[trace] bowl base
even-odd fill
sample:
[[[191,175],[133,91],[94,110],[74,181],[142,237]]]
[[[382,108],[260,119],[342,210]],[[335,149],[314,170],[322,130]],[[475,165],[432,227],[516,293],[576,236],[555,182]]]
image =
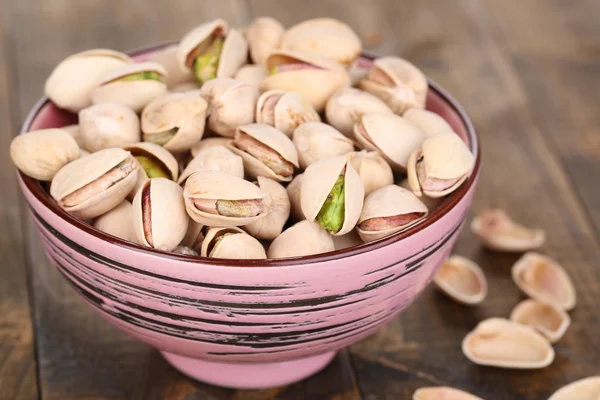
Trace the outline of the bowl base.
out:
[[[194,379],[207,383],[218,386],[236,389],[262,389],[285,385],[300,381],[318,372],[328,365],[335,356],[336,352],[329,352],[305,358],[279,362],[251,363],[240,363],[217,362],[187,357],[167,352],[160,351],[164,358],[175,368],[184,374]]]

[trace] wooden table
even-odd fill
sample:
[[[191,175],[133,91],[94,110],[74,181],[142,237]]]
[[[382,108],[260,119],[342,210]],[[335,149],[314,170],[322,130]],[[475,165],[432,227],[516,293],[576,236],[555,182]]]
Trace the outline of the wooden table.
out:
[[[487,399],[544,399],[565,383],[600,372],[600,22],[600,1],[523,0],[438,0],[320,0],[285,2],[279,0],[157,1],[85,0],[0,0],[3,20],[0,41],[0,184],[0,224],[3,228],[0,245],[0,399],[337,399],[410,399],[415,388],[428,385],[448,385],[462,388]],[[543,252],[561,261],[570,274],[578,291],[578,305],[571,315],[574,323],[556,347],[556,360],[551,366],[535,372],[478,367],[465,359],[460,348],[461,338],[482,319],[494,316],[505,317],[523,297],[511,281],[509,270],[519,256],[483,251],[466,228],[455,251],[482,264],[490,283],[489,296],[480,307],[468,308],[457,305],[429,287],[416,303],[378,333],[345,351],[323,372],[303,382],[288,387],[252,392],[226,390],[191,381],[170,367],[156,351],[130,338],[102,320],[73,292],[46,259],[23,206],[8,153],[9,142],[32,105],[42,94],[44,81],[54,66],[67,55],[89,48],[104,47],[125,50],[156,42],[175,40],[202,21],[222,17],[239,27],[260,15],[271,15],[287,25],[316,16],[333,16],[348,22],[362,37],[366,48],[378,54],[400,55],[412,61],[456,96],[472,116],[483,142],[483,171],[472,212],[488,206],[500,206],[523,223],[544,228],[549,236]]]

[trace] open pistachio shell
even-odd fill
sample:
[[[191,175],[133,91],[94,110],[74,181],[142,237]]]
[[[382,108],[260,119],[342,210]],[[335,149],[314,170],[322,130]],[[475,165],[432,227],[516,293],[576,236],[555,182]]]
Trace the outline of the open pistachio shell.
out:
[[[481,303],[487,295],[488,291],[488,285],[487,280],[481,268],[475,263],[467,258],[456,255],[453,255],[444,261],[433,279],[437,288],[454,300],[465,305],[476,305]]]
[[[82,147],[83,149],[84,145],[83,138],[82,138],[80,126],[77,124],[72,124],[74,125],[70,125],[62,127],[61,129],[65,131],[71,135],[81,149]]]
[[[448,387],[438,386],[440,387],[429,387],[419,388],[413,395],[413,400],[484,400],[479,397],[473,395],[469,393],[454,388]]]
[[[234,79],[253,85],[257,87],[259,86],[263,79],[267,77],[268,73],[266,67],[262,64],[249,64],[241,67],[235,74]]]
[[[280,90],[271,90],[262,94],[258,100],[256,110],[256,122],[273,126],[283,132],[290,137],[295,129],[302,124],[310,122],[320,122],[320,117],[309,102],[299,93]]]
[[[246,29],[245,34],[249,47],[250,57],[255,64],[265,64],[267,57],[278,48],[283,34],[285,30],[284,26],[278,21],[270,17],[259,17],[254,19]]]
[[[332,236],[334,244],[335,250],[339,250],[347,248],[354,247],[360,245],[364,243],[358,234],[356,230],[352,230],[352,231],[343,235],[339,236]]]
[[[172,152],[182,152],[188,150],[200,140],[204,133],[205,121],[208,104],[204,99],[193,93],[171,93],[154,99],[144,109],[141,116],[141,125],[144,136],[144,141],[152,142],[160,145]]]
[[[133,213],[132,204],[126,200],[104,214],[98,217],[94,220],[93,225],[96,229],[122,239],[135,243],[135,235],[133,227]]]
[[[409,62],[398,57],[383,57],[376,59],[369,71],[368,76],[359,83],[359,87],[364,90],[373,94],[381,99],[397,114],[401,115],[411,108],[418,108],[423,109],[425,106],[428,87],[427,77],[415,66]]]
[[[267,259],[266,254],[262,244],[256,239],[240,229],[236,227],[219,227],[215,228],[210,228],[207,232],[206,237],[201,247],[201,256],[213,258],[238,259]]]
[[[529,229],[513,221],[507,213],[500,209],[485,209],[478,214],[473,220],[471,224],[471,230],[487,248],[499,251],[505,251],[520,252],[538,249],[545,243],[545,232],[540,229]]]
[[[192,174],[186,181],[184,191],[184,197],[188,213],[192,219],[199,223],[210,226],[217,227],[243,226],[256,221],[266,216],[271,206],[271,200],[268,194],[252,183],[230,174],[218,171],[200,171]]]
[[[377,189],[366,196],[358,222],[357,231],[363,241],[368,242],[384,237],[403,230],[423,220],[428,214],[428,209],[414,194],[407,190],[396,185],[391,184]]]
[[[254,122],[255,107],[259,95],[257,87],[235,79],[229,78],[217,78],[205,83],[200,90],[200,95],[209,103],[208,120],[209,128],[216,133],[226,137],[233,137],[237,127]]]
[[[261,82],[260,88],[262,92],[275,89],[298,92],[312,104],[313,108],[319,112],[323,110],[328,99],[338,88],[350,86],[350,79],[348,73],[340,64],[316,53],[285,50],[279,50],[274,52],[267,58],[266,65],[270,75]]]
[[[297,174],[287,186],[286,188],[290,202],[291,207],[291,211],[290,213],[292,220],[297,222],[305,219],[301,206],[301,193],[302,181],[305,174]]]
[[[562,266],[550,258],[534,252],[528,252],[517,261],[512,268],[512,278],[516,285],[526,294],[530,297],[536,300],[554,305],[556,307],[563,310],[570,310],[574,308],[576,304],[576,291],[570,278]]]
[[[411,155],[408,162],[407,172],[409,184],[413,192],[419,197],[424,194],[429,197],[436,198],[445,196],[456,190],[467,178],[473,168],[475,161],[474,157],[460,137],[454,133],[446,132],[428,138],[424,141],[420,150],[415,150]]]
[[[338,20],[330,18],[318,18],[304,21],[293,26],[284,33],[281,39],[280,48],[284,49],[295,50],[310,51],[318,53],[346,66],[350,65],[360,54],[362,49],[362,44],[359,37],[349,26]]]
[[[427,110],[415,108],[411,108],[402,115],[404,119],[421,130],[428,138],[439,133],[448,132],[453,132],[453,130],[446,120],[437,114]]]
[[[350,161],[350,162],[360,177],[364,187],[366,195],[381,187],[393,184],[394,180],[392,169],[382,156],[377,151],[371,151],[363,150],[359,152],[350,152],[346,154]]]
[[[190,219],[187,231],[183,239],[180,244],[181,245],[191,249],[199,253],[200,252],[200,248],[205,238],[204,233],[204,225],[198,223]]]
[[[596,376],[592,376],[582,379],[576,381],[564,386],[551,395],[551,397],[547,400],[596,400],[600,399],[600,375]]]
[[[139,118],[132,109],[121,104],[113,103],[95,104],[79,112],[79,123],[81,136],[85,149],[93,153],[103,149],[118,147],[139,142],[141,137]]]
[[[107,49],[93,49],[69,56],[57,65],[45,82],[45,94],[59,107],[75,113],[91,105],[90,93],[104,74],[114,69],[124,65],[133,63],[130,57],[123,53]]]
[[[219,137],[213,137],[209,138],[205,138],[193,145],[190,151],[192,156],[195,157],[201,150],[212,147],[219,146],[224,146],[226,147],[231,140],[231,138]]]
[[[462,350],[465,356],[474,363],[481,365],[519,369],[533,369],[544,368],[553,362],[555,353],[550,343],[541,335],[529,327],[501,318],[489,318],[479,323],[474,330],[469,333],[462,342]]]
[[[301,208],[307,220],[316,221],[333,235],[343,235],[351,231],[355,226],[360,217],[363,206],[364,188],[360,178],[345,155],[321,160],[310,165],[305,171],[302,183],[301,194]]]
[[[304,169],[310,165],[322,159],[344,155],[354,150],[354,145],[352,140],[343,135],[334,128],[326,124],[319,122],[308,122],[299,126],[294,130],[292,140],[298,152],[300,167]]]
[[[102,215],[122,202],[131,191],[136,183],[138,171],[138,164],[130,153],[122,149],[113,148],[99,151],[73,161],[61,168],[52,181],[50,188],[50,194],[64,210],[81,219],[89,219]]]
[[[531,327],[548,339],[551,343],[555,343],[562,338],[571,322],[569,315],[563,310],[557,308],[551,304],[545,303],[530,299],[527,299],[518,304],[512,311],[510,315],[510,319],[515,322]]]
[[[185,207],[182,188],[176,183],[168,179],[162,178],[153,178],[144,183],[135,196],[133,202],[133,225],[137,243],[149,247],[170,252],[181,242],[187,232],[189,219]]]
[[[129,196],[133,198],[141,186],[149,179],[157,177],[161,177],[177,181],[179,174],[178,162],[173,155],[162,147],[156,144],[148,142],[141,142],[130,145],[123,146],[123,148],[131,153],[136,159],[140,165],[136,185]]]
[[[264,176],[280,182],[290,182],[293,176],[294,167],[298,168],[298,154],[291,140],[282,132],[275,128],[268,125],[260,124],[248,124],[237,128],[234,140],[229,144],[229,148],[243,159],[246,176],[250,179],[254,179],[259,176]]]
[[[335,247],[331,236],[317,223],[306,220],[299,222],[287,229],[272,242],[268,249],[267,254],[269,259],[303,256],[324,253],[334,251]]]
[[[176,56],[178,44],[172,44],[153,54],[150,58],[150,61],[160,64],[166,70],[167,74],[164,78],[164,81],[169,89],[173,89],[179,85],[187,83],[194,83],[194,78],[192,72],[188,69],[181,66],[178,61]]]
[[[10,156],[12,161],[18,169],[26,175],[38,180],[47,181],[51,181],[58,171],[66,165],[80,156],[80,150],[75,140],[71,135],[64,130],[60,129],[44,129],[29,132],[16,136],[12,141],[10,147]]]
[[[352,138],[354,137],[353,129],[355,124],[363,114],[370,113],[387,113],[392,114],[393,112],[381,99],[367,92],[354,88],[340,88],[327,100],[325,111],[327,122],[346,136]]]
[[[178,181],[181,185],[192,173],[199,171],[220,171],[228,173],[241,178],[244,178],[244,170],[243,161],[241,157],[235,154],[227,148],[223,146],[213,146],[201,150],[190,162],[182,173]]]
[[[271,179],[260,176],[257,177],[258,185],[262,190],[270,195],[272,201],[270,210],[264,218],[250,224],[244,226],[244,230],[257,239],[272,240],[282,233],[283,227],[288,219],[290,214],[290,202],[286,188],[277,182]]]

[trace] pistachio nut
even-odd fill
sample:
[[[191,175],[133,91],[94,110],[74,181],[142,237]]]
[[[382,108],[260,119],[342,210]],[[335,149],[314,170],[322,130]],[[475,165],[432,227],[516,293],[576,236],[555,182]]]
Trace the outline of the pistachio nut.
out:
[[[292,221],[300,221],[305,219],[301,206],[301,190],[304,174],[297,174],[287,186],[286,189],[290,202],[291,210],[290,210]]]
[[[124,65],[109,72],[102,77],[95,88],[90,93],[90,98],[93,104],[108,103],[119,103],[131,108],[138,114],[152,99],[167,93],[167,87],[164,81],[167,72],[160,64],[151,62],[142,62],[133,64]]]
[[[275,89],[298,92],[311,103],[317,112],[321,112],[324,108],[327,100],[338,88],[350,86],[350,78],[343,66],[317,53],[285,50],[279,50],[274,52],[267,58],[266,65],[270,75],[262,81],[260,87],[262,92]]]
[[[443,200],[443,198],[432,198],[424,196],[422,196],[419,198],[428,209],[430,214],[431,213],[436,209],[437,209]],[[400,180],[399,186],[410,191],[412,191],[407,178],[406,178],[401,181]]]
[[[175,247],[172,251],[172,252],[184,255],[193,256],[199,256],[199,254],[197,251],[185,246],[180,246],[182,245]]]
[[[433,280],[436,287],[442,292],[452,299],[462,304],[470,306],[480,304],[486,298],[488,291],[488,283],[481,267],[474,262],[464,257],[456,255],[453,255],[442,263]]]
[[[249,64],[241,67],[235,74],[234,79],[250,84],[257,87],[259,86],[263,79],[267,77],[268,72],[264,64]]]
[[[590,376],[573,382],[567,385],[562,387],[552,394],[548,400],[597,400],[600,396],[600,375]]]
[[[96,152],[103,149],[118,147],[139,142],[141,138],[139,118],[134,111],[130,108],[121,104],[113,103],[104,103],[90,106],[80,111],[79,116],[80,135],[85,149],[92,153]]]
[[[24,174],[35,179],[46,181],[51,181],[58,171],[66,165],[80,156],[80,150],[75,140],[69,133],[62,129],[42,129],[21,134],[17,136],[11,141],[10,150],[10,157],[15,166]]]
[[[471,230],[482,243],[488,248],[499,251],[509,251],[520,252],[538,249],[545,243],[545,232],[540,229],[530,229],[512,220],[510,216],[504,211],[500,209],[484,209],[474,218],[471,224]]]
[[[484,400],[479,397],[473,395],[469,393],[451,387],[439,386],[437,387],[426,387],[420,388],[414,392],[412,400]]]
[[[319,122],[309,122],[301,125],[294,130],[292,140],[297,149],[300,167],[304,169],[310,165],[322,159],[344,155],[354,150],[354,145],[352,140],[343,135],[334,128],[326,124]]]
[[[188,150],[200,140],[204,133],[206,113],[208,104],[205,100],[193,93],[170,93],[153,100],[145,107],[141,115],[141,124],[144,141],[155,143],[172,152],[182,152]]]
[[[308,166],[304,174],[301,191],[301,208],[307,220],[312,221],[317,221],[322,227],[333,235],[343,235],[353,230],[359,218],[363,207],[364,188],[361,180],[345,155],[321,160]]]
[[[360,237],[355,229],[350,232],[340,236],[332,236],[334,244],[335,250],[339,250],[347,248],[355,247],[363,244],[364,243]]]
[[[274,127],[262,124],[248,124],[237,128],[234,139],[229,145],[229,148],[243,159],[246,176],[250,179],[254,179],[259,176],[264,176],[282,182],[288,182],[292,180],[294,169],[298,167],[298,155],[293,143],[285,134]]]
[[[257,100],[259,95],[257,87],[235,79],[229,78],[218,78],[205,83],[200,90],[200,95],[209,103],[208,120],[208,126],[213,132],[226,137],[233,137],[236,127],[254,122],[254,113]]]
[[[209,226],[220,227],[243,226],[263,218],[269,212],[271,200],[268,194],[250,182],[243,179],[221,171],[198,171],[189,176],[185,183],[184,196],[187,212],[194,221]]]
[[[396,185],[389,185],[380,188],[372,192],[366,196],[360,217],[358,221],[357,230],[363,241],[368,242],[381,238],[406,229],[422,221],[428,214],[428,209],[413,193]]]
[[[255,64],[265,64],[267,57],[274,51],[279,48],[280,41],[285,29],[283,25],[278,21],[270,17],[259,17],[254,19],[246,29],[245,32],[245,36],[248,43],[250,56],[252,60]]]
[[[180,245],[184,246],[193,250],[200,253],[200,248],[205,238],[204,234],[205,226],[194,221],[190,219],[188,226],[188,229]]]
[[[427,110],[416,108],[411,108],[402,115],[404,119],[421,130],[427,137],[430,137],[440,133],[449,132],[453,132],[452,128],[444,118],[433,112]]]
[[[77,124],[72,124],[74,125],[70,125],[62,127],[61,129],[65,131],[71,135],[74,139],[80,148],[83,148],[84,146],[83,138],[81,134],[81,130],[79,125]]]
[[[310,51],[318,53],[348,67],[360,54],[362,49],[362,44],[357,34],[346,24],[338,20],[331,18],[316,18],[298,23],[287,30],[281,38],[280,49]]]
[[[355,124],[363,114],[370,113],[386,113],[393,114],[392,110],[381,100],[377,97],[367,92],[354,88],[340,88],[327,100],[325,111],[327,122],[346,136],[352,138],[354,137],[353,129]]]
[[[149,60],[150,61],[160,64],[168,72],[164,78],[164,81],[169,89],[172,89],[182,84],[190,83],[194,83],[194,76],[190,70],[181,66],[178,61],[176,56],[178,44],[172,44],[152,54]]]
[[[181,39],[177,52],[177,57],[181,67],[192,71],[197,82],[203,84],[210,80],[215,78],[232,77],[245,62],[247,58],[248,48],[246,41],[239,31],[230,28],[227,22],[221,19],[215,20],[205,23],[191,30]]]
[[[91,105],[90,93],[104,74],[121,66],[133,63],[132,59],[123,53],[107,49],[94,49],[74,54],[66,58],[57,65],[45,82],[45,94],[57,106],[75,113]]]
[[[238,227],[215,227],[208,230],[204,241],[201,247],[201,256],[213,258],[236,259],[266,259],[267,257],[262,244],[255,238],[249,235]]]
[[[330,252],[335,250],[334,244],[332,238],[319,224],[306,220],[299,222],[287,229],[280,235],[274,239],[267,251],[267,257],[270,259],[305,256],[315,254]]]
[[[189,219],[186,210],[183,198],[183,190],[179,185],[171,180],[159,177],[148,180],[140,188],[133,199],[133,225],[137,244],[169,252],[179,245],[187,232]]]
[[[371,151],[364,150],[357,152],[350,152],[346,154],[351,164],[360,177],[364,187],[366,195],[381,187],[393,184],[394,180],[392,169],[382,156],[377,151]]]
[[[551,343],[555,343],[561,339],[570,325],[571,320],[567,312],[558,308],[551,304],[538,301],[536,300],[528,299],[519,303],[512,311],[510,315],[511,320],[534,329],[548,339]]]
[[[195,157],[201,150],[212,147],[219,146],[224,146],[226,147],[231,140],[231,138],[221,137],[213,137],[209,138],[205,138],[193,145],[190,150],[193,157]]]
[[[213,146],[201,150],[190,162],[182,173],[178,181],[181,185],[192,173],[199,171],[220,171],[228,173],[241,178],[244,178],[244,170],[243,161],[241,157],[235,154],[227,148],[223,146]]]
[[[94,220],[93,225],[96,229],[121,239],[135,243],[135,234],[133,228],[133,210],[132,205],[129,201],[125,200],[118,205]]]
[[[381,99],[397,114],[401,115],[411,108],[425,108],[428,86],[428,81],[424,74],[415,66],[411,63],[399,57],[383,57],[375,59],[367,77],[359,82],[359,87],[364,90],[373,94]]]
[[[116,148],[102,150],[84,157],[74,160],[59,170],[52,181],[50,188],[50,194],[64,210],[81,219],[90,219],[102,215],[122,202],[135,186],[138,172],[138,163],[130,153],[122,149]]]
[[[302,124],[309,122],[320,122],[320,117],[309,102],[299,93],[280,90],[271,90],[264,93],[259,97],[256,108],[256,122],[266,124],[274,127],[280,130],[290,137],[295,129]]]
[[[148,179],[160,177],[172,180],[177,181],[179,174],[179,169],[177,161],[173,155],[162,147],[156,144],[148,142],[141,142],[130,145],[121,147],[133,155],[140,165],[136,185],[129,195],[132,199],[139,189]]]
[[[257,176],[258,185],[262,190],[270,195],[272,201],[270,210],[265,217],[257,221],[243,227],[244,230],[257,239],[272,240],[282,233],[283,227],[288,219],[290,214],[290,202],[286,188],[277,182],[271,179],[261,176]]]
[[[422,144],[421,148],[414,151],[409,158],[407,169],[408,181],[413,193],[420,197],[424,194],[429,197],[436,198],[443,197],[456,190],[466,180],[474,166],[475,160],[473,155],[462,140],[457,134],[446,132],[427,138]]]

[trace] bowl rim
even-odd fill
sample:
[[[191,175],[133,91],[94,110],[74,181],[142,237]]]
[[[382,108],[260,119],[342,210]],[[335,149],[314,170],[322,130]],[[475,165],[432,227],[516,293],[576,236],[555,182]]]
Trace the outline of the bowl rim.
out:
[[[39,181],[27,176],[17,169],[17,173],[27,189],[44,207],[71,226],[107,243],[133,251],[140,252],[174,261],[179,261],[224,267],[282,267],[331,261],[363,254],[397,243],[431,226],[455,208],[475,183],[481,167],[481,152],[480,143],[473,124],[466,110],[444,89],[431,78],[427,77],[429,89],[434,91],[440,98],[454,110],[465,127],[469,142],[469,147],[475,158],[475,164],[467,180],[455,191],[449,195],[442,202],[424,221],[407,229],[379,239],[374,241],[347,248],[312,255],[272,259],[251,260],[247,259],[223,259],[186,255],[159,250],[143,246],[124,240],[103,232],[72,216],[58,206]],[[45,94],[35,104],[27,115],[19,131],[22,134],[29,131],[32,124],[41,110],[51,101]],[[125,52],[131,57],[139,56],[155,52],[176,44],[176,40],[136,48]],[[372,59],[377,57],[364,51],[361,56]]]

